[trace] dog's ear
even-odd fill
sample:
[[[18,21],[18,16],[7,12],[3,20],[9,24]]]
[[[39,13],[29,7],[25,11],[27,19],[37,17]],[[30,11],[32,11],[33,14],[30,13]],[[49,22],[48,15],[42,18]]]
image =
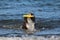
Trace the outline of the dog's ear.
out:
[[[23,22],[22,29],[23,29],[27,30],[28,28],[27,29],[26,24],[27,23]]]
[[[24,22],[27,23],[29,23],[27,21],[27,17],[24,17]]]
[[[34,17],[31,17],[32,21],[35,22],[35,17],[34,14],[32,13],[30,14],[34,16]]]
[[[35,14],[31,13],[29,14],[33,15]]]
[[[34,23],[35,21],[35,17],[31,17],[31,19]]]

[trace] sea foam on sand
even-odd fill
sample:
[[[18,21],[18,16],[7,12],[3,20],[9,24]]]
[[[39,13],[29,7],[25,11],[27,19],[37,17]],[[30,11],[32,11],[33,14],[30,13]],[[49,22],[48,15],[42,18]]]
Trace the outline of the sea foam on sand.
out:
[[[60,36],[53,36],[49,37],[39,36],[28,36],[24,37],[0,37],[0,40],[60,40]]]

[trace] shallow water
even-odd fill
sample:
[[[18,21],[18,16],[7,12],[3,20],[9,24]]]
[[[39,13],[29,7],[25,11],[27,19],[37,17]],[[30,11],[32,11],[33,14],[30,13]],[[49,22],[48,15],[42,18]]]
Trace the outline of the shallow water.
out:
[[[53,28],[55,29],[47,30],[46,29],[42,31],[38,31],[32,34],[28,34],[24,33],[24,31],[13,29],[0,29],[0,36],[3,37],[16,37],[29,36],[50,36],[55,35],[59,36],[60,34],[60,28]]]

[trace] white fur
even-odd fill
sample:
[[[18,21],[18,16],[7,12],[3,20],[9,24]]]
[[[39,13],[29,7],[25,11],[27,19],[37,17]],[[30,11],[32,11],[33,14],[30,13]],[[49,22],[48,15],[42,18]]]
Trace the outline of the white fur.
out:
[[[27,18],[27,22],[29,23],[26,23],[26,27],[27,27],[29,31],[34,31],[35,29],[35,23],[29,18]]]

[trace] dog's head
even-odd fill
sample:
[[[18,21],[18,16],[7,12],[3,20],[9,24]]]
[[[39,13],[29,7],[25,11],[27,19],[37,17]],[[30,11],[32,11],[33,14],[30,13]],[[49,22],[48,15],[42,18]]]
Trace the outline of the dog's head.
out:
[[[29,13],[31,14],[27,14],[23,15],[24,19],[25,22],[28,23],[28,19],[31,19],[34,23],[35,21],[35,17],[33,13]]]

